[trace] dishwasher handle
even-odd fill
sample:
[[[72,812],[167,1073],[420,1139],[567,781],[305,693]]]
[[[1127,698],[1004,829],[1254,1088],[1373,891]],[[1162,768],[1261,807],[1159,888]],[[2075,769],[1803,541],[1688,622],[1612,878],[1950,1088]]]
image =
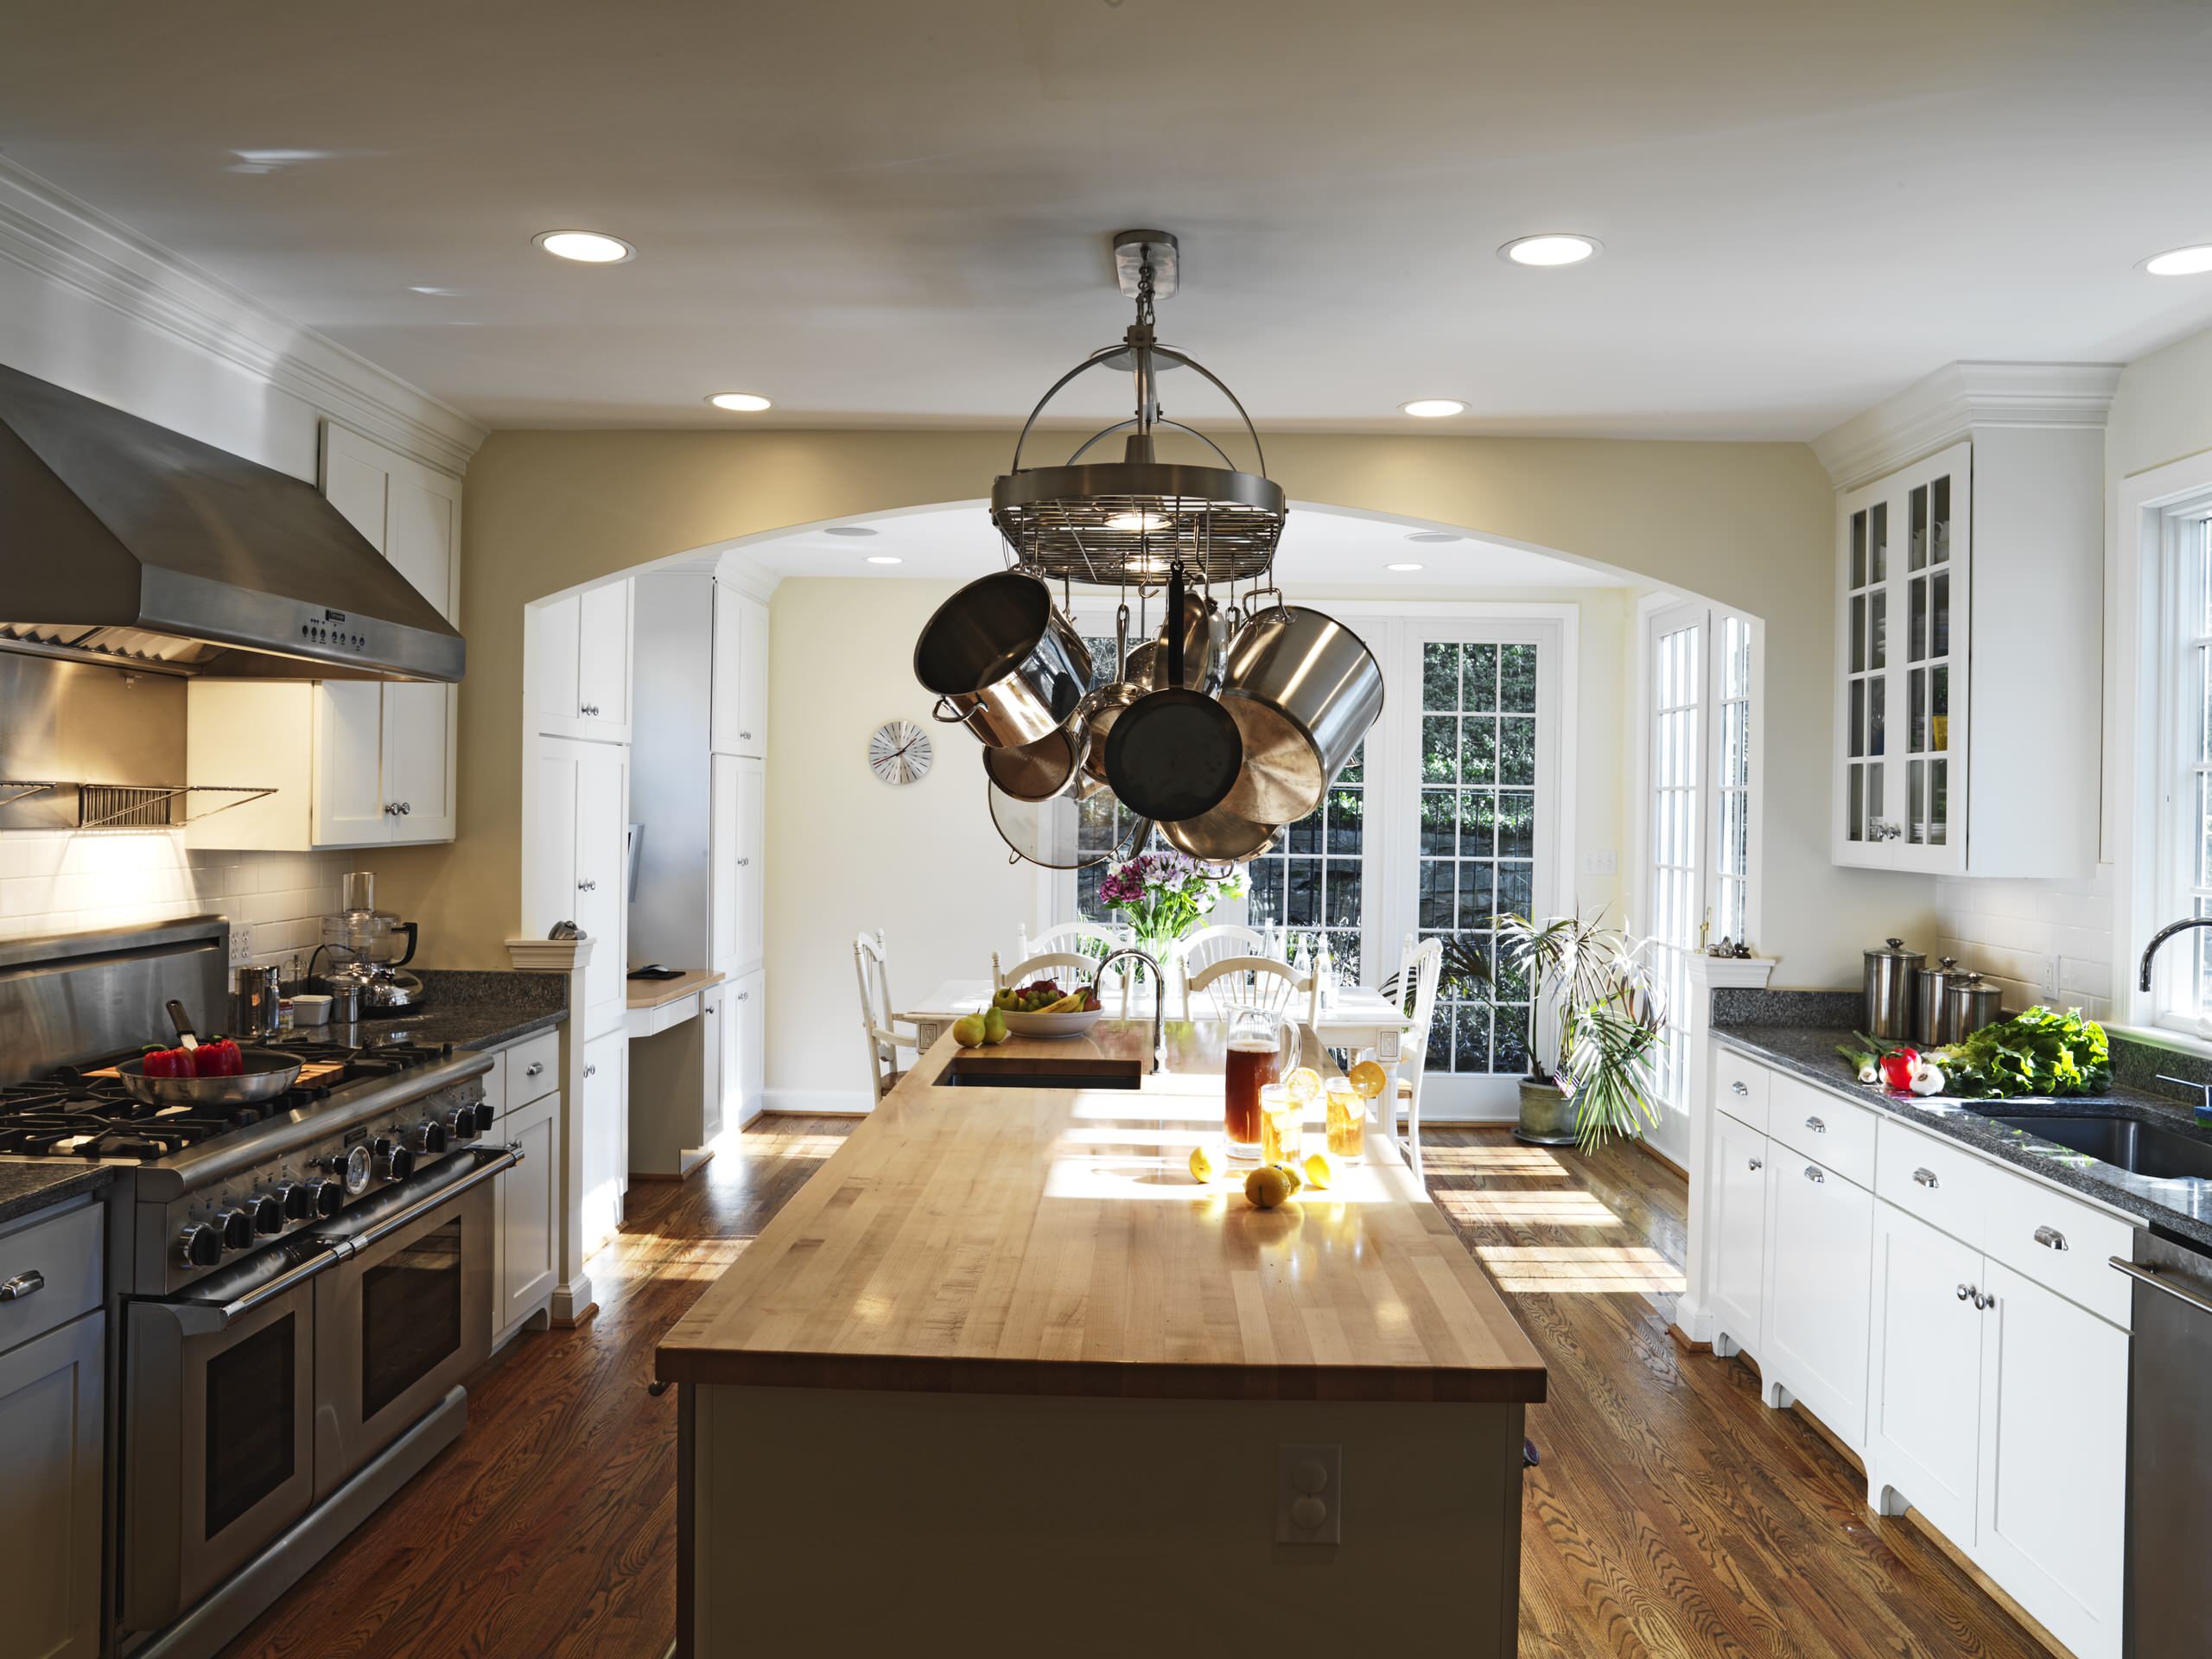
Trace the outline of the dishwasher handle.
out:
[[[2212,1300],[2164,1277],[2154,1268],[2146,1268],[2117,1255],[2107,1258],[2113,1268],[2139,1282],[2151,1287],[2178,1300],[2207,1314],[2212,1314]]]

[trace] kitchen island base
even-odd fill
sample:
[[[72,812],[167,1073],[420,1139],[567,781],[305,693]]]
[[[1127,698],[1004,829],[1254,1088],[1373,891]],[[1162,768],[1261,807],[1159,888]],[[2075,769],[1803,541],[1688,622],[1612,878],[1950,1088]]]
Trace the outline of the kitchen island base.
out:
[[[1516,1643],[1524,1408],[1520,1402],[1449,1403],[981,1395],[685,1383],[680,1396],[679,1654],[703,1659],[775,1652],[958,1651],[969,1656],[1053,1652],[1211,1656],[1237,1640],[1348,1641],[1363,1651],[1441,1652],[1506,1659]],[[1338,1447],[1340,1478],[1320,1495],[1341,1530],[1338,1543],[1278,1542],[1281,1447]]]

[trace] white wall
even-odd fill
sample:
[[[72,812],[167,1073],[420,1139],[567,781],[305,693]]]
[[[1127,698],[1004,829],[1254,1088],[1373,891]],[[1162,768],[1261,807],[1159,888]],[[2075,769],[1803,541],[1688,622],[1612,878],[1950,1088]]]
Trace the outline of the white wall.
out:
[[[859,1109],[868,1100],[851,947],[856,931],[885,931],[894,1007],[913,1004],[944,979],[985,977],[995,950],[1012,960],[1017,923],[1039,924],[1039,880],[1033,867],[1012,865],[988,819],[980,747],[960,730],[930,723],[930,699],[912,676],[912,645],[929,614],[958,584],[897,579],[785,579],[773,594],[767,830],[767,1103],[770,1110]],[[1626,590],[1580,588],[1479,596],[1580,606],[1575,855],[1603,849],[1630,856],[1625,774],[1633,760],[1624,744],[1632,603]],[[883,721],[904,717],[925,725],[933,735],[937,765],[922,782],[895,789],[879,783],[865,766],[866,739]],[[1620,874],[1579,876],[1577,900],[1587,910],[1619,906]],[[1416,607],[1427,594],[1389,595]]]

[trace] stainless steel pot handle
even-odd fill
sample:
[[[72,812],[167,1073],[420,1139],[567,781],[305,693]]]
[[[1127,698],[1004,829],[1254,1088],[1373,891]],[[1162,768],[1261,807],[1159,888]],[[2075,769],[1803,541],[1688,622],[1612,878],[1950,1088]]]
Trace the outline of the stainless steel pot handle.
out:
[[[950,703],[949,696],[941,696],[932,709],[932,718],[939,723],[969,723],[976,711],[974,708],[965,712],[944,713]]]
[[[2139,1282],[2174,1297],[2204,1313],[2212,1313],[2212,1300],[2177,1283],[2167,1280],[2154,1268],[2139,1266],[2124,1258],[2111,1256],[2108,1261],[2110,1266]]]

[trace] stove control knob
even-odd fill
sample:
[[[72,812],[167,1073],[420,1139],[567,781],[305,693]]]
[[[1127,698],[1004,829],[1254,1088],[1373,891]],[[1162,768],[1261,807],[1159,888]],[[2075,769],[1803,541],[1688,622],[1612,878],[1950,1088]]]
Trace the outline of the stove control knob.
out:
[[[449,1135],[448,1124],[441,1122],[426,1120],[411,1133],[412,1146],[417,1153],[428,1155],[441,1154],[448,1149]]]
[[[253,1220],[245,1210],[232,1209],[218,1211],[211,1223],[219,1233],[222,1248],[227,1251],[241,1250],[251,1247],[255,1236]]]
[[[489,1104],[479,1102],[462,1107],[455,1116],[463,1121],[463,1126],[455,1131],[465,1139],[476,1139],[489,1130],[492,1122]]]
[[[315,1213],[315,1196],[313,1183],[288,1181],[280,1184],[273,1190],[286,1219],[291,1221],[310,1219]]]
[[[271,1192],[257,1193],[248,1200],[246,1205],[255,1232],[259,1235],[273,1235],[282,1230],[285,1222],[283,1205],[280,1198]]]
[[[381,1137],[373,1141],[372,1153],[376,1174],[387,1180],[395,1181],[404,1179],[411,1173],[414,1166],[414,1152],[392,1139]]]
[[[213,1267],[219,1262],[224,1248],[220,1235],[213,1226],[194,1223],[182,1229],[177,1241],[180,1257],[185,1265],[195,1268]]]
[[[312,1183],[312,1200],[315,1215],[326,1219],[336,1216],[345,1205],[346,1192],[345,1183],[341,1179],[328,1179]]]

